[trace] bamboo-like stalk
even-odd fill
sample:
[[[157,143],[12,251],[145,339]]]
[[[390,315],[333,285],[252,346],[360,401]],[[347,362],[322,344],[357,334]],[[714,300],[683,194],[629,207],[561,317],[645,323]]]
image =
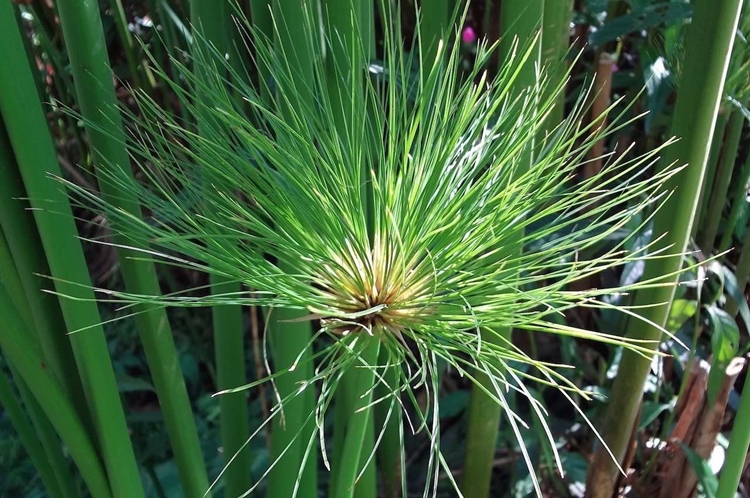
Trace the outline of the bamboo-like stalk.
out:
[[[225,464],[234,459],[224,475],[227,496],[239,496],[251,487],[251,454],[241,448],[250,435],[246,394],[241,392],[221,395],[220,400],[220,432]],[[222,390],[236,388],[246,383],[245,366],[245,349],[243,327],[242,306],[225,305],[212,307],[212,316],[217,376],[217,389]],[[208,43],[221,54],[229,53],[232,31],[229,3],[223,0],[193,0],[190,4],[191,10],[190,14],[194,33],[194,55],[197,60],[211,60],[208,52],[201,55],[202,43]],[[210,274],[211,293],[215,295],[241,291],[241,284],[216,274]],[[193,71],[207,84],[212,85],[213,75],[206,74],[207,68],[197,64]],[[197,116],[199,132],[205,135],[207,123]],[[209,98],[199,92],[197,97],[201,99]]]
[[[674,191],[654,220],[654,234],[664,235],[655,249],[668,247],[672,256],[646,264],[643,279],[657,279],[663,275],[673,275],[664,280],[666,284],[675,283],[682,264],[682,253],[686,250],[708,157],[710,143],[720,104],[723,88],[742,4],[741,0],[730,0],[717,4],[710,0],[697,0],[695,4],[694,23],[690,26],[686,43],[686,59],[670,133],[682,139],[678,143],[666,149],[661,165],[662,169],[676,163],[689,165],[670,179],[667,186]],[[642,389],[651,364],[650,359],[625,351],[614,382],[605,416],[602,434],[611,452],[619,462],[623,458],[642,396]],[[638,312],[647,322],[631,318],[626,335],[634,339],[657,341],[655,348],[661,338],[661,331],[648,323],[664,326],[675,291],[674,285],[639,290],[636,295],[635,306],[642,306]],[[587,478],[587,497],[608,497],[613,494],[619,470],[603,446],[597,450]]]
[[[546,66],[551,83],[548,88],[545,97],[549,98],[558,86],[559,82],[565,77],[567,69],[564,59],[569,48],[570,30],[570,23],[573,12],[573,0],[545,0],[544,7],[541,46],[541,54],[543,62]],[[565,108],[565,93],[563,88],[554,98],[554,103],[549,112],[539,138],[543,139],[546,133],[550,132],[563,120]]]
[[[743,389],[738,410],[734,418],[734,422],[725,459],[721,469],[718,488],[716,494],[716,498],[733,498],[736,494],[742,474],[746,466],[748,449],[750,445],[750,384],[746,383]]]
[[[735,110],[731,114],[727,128],[725,141],[718,164],[713,189],[705,194],[710,196],[702,225],[698,230],[699,235],[698,244],[705,255],[711,254],[720,222],[735,164],[745,118],[739,110]]]
[[[62,498],[66,496],[60,486],[45,452],[31,424],[24,414],[19,400],[15,397],[11,384],[4,372],[0,372],[0,406],[8,417],[20,440],[38,473],[47,492],[51,498]]]
[[[420,7],[419,29],[422,54],[421,55],[422,65],[424,70],[428,70],[433,64],[438,51],[438,45],[441,40],[447,43],[446,36],[450,33],[448,32],[449,18],[449,4],[448,0],[422,0]]]
[[[70,337],[89,408],[113,492],[127,496],[142,496],[139,474],[130,441],[100,318],[77,233],[70,206],[65,194],[54,181],[50,181],[49,174],[61,176],[54,149],[24,53],[21,33],[16,25],[11,3],[0,1],[0,41],[4,49],[4,57],[0,59],[0,108],[32,207],[52,275],[56,278],[55,288],[60,294],[74,298],[60,301],[68,331],[74,332],[86,329],[85,333],[74,333]],[[56,410],[46,410],[49,417],[56,417]],[[25,374],[24,379],[33,391],[34,387]],[[15,365],[23,374],[23,370],[19,365]],[[37,400],[44,406],[42,398]]]
[[[473,385],[469,409],[469,420],[462,486],[463,495],[468,498],[483,498],[488,496],[495,450],[501,415],[501,406],[478,385]],[[501,40],[499,48],[500,65],[511,60],[514,51],[521,50],[524,44],[532,42],[536,44],[535,51],[520,70],[516,83],[516,93],[520,96],[529,88],[536,84],[536,66],[541,62],[541,43],[537,34],[542,27],[545,0],[507,0],[501,3]],[[533,143],[519,154],[517,174],[521,174],[531,168]],[[486,340],[500,344],[511,339],[512,330],[508,328],[484,335]],[[476,381],[491,393],[495,389],[485,372],[476,372]],[[521,240],[522,234],[518,233],[515,240]]]
[[[120,113],[114,91],[97,4],[62,0],[57,3],[70,59],[80,107],[91,145],[94,162],[99,172],[106,170],[123,181],[134,182],[129,157],[124,144],[125,140]],[[197,433],[176,349],[164,308],[143,305],[134,310],[137,314],[135,318],[149,368],[164,416],[165,424],[172,446],[185,496],[200,497],[209,488]],[[154,265],[137,257],[137,250],[129,248],[134,242],[115,235],[119,263],[126,287],[130,292],[143,295],[160,295],[160,288]],[[125,195],[115,182],[99,182],[104,198],[135,216],[141,216],[138,200],[133,195]]]
[[[300,475],[300,496],[313,496],[317,487],[317,446],[314,433],[314,424],[308,418],[315,408],[315,393],[307,388],[284,406],[284,420],[277,416],[272,422],[271,461],[279,461],[269,474],[268,498],[285,498],[291,497]],[[313,101],[312,87],[314,58],[312,48],[309,44],[310,29],[309,25],[318,15],[317,1],[293,2],[275,0],[272,6],[277,29],[275,43],[279,50],[279,57],[283,56],[297,74],[300,83],[295,94],[285,96],[290,99],[290,105],[296,105],[296,98],[310,106]],[[312,337],[312,328],[310,322],[298,320],[306,314],[301,311],[280,308],[271,311],[268,330],[275,371],[279,372],[286,371],[300,360],[296,368],[281,375],[275,382],[281,400],[298,390],[301,383],[312,377],[313,368],[309,344]],[[295,271],[292,262],[279,260],[278,265],[282,271]],[[302,463],[308,443],[313,441],[309,454],[314,456]]]
[[[723,234],[719,244],[716,251],[720,253],[729,249],[732,242],[733,233],[743,207],[746,202],[746,197],[747,183],[750,178],[750,154],[749,154],[739,174],[735,183],[734,191],[732,197],[732,205],[728,219],[727,228]]]
[[[30,332],[25,327],[22,319],[14,308],[9,295],[4,285],[0,284],[0,313],[3,317],[4,325],[3,332],[0,336],[0,346],[10,362],[19,373],[36,398],[63,441],[67,446],[93,496],[107,498],[113,495],[106,474],[98,455],[95,446],[55,377],[49,369],[44,368],[44,362],[38,349],[29,345],[26,338]],[[129,491],[124,496],[138,496],[137,487],[135,492]],[[137,482],[133,483],[139,487]]]
[[[606,51],[599,54],[594,84],[594,91],[596,92],[591,109],[591,122],[598,122],[592,133],[598,135],[602,130],[606,128],[606,119],[602,118],[611,104],[611,87],[613,59]],[[583,178],[588,179],[598,174],[602,168],[604,149],[605,144],[603,140],[598,140],[592,147],[587,157],[587,162],[584,166]]]
[[[724,141],[726,129],[729,119],[729,111],[722,106],[718,115],[714,129],[706,170],[704,177],[704,184],[699,195],[698,208],[694,217],[692,230],[694,236],[697,229],[702,226],[702,222],[705,216],[708,205],[709,196],[713,189],[717,165],[720,157],[722,148]]]
[[[377,362],[380,345],[380,340],[376,333],[375,337],[359,336],[366,342],[360,353],[360,362],[355,363],[356,376],[352,385],[352,395],[349,400],[352,404],[352,413],[348,421],[338,471],[329,496],[333,498],[350,498],[355,496],[355,488],[356,480],[363,454],[363,448],[368,430],[372,425],[372,409],[370,405],[373,395],[374,373],[372,369]]]
[[[341,141],[350,141],[354,144],[362,144],[362,137],[358,135],[364,128],[355,125],[359,117],[351,115],[355,104],[354,99],[361,99],[364,86],[365,65],[373,54],[370,39],[373,28],[373,13],[371,9],[357,8],[348,0],[324,0],[323,5],[323,15],[329,49],[326,62],[328,91],[336,122],[338,134]],[[366,459],[373,452],[374,438],[374,417],[366,418],[365,437],[360,443],[360,460],[347,460],[344,455],[351,422],[359,416],[354,412],[359,374],[358,368],[350,368],[344,375],[336,392],[334,442],[334,455],[329,496],[338,496],[341,491],[337,489],[341,475],[352,472],[351,466],[357,467],[358,461]],[[357,496],[368,497],[376,494],[374,461],[368,468],[352,490]],[[368,227],[372,226],[370,203],[372,198],[369,176],[369,160],[361,160],[361,174],[364,185],[362,202],[368,212]],[[356,164],[355,158],[348,158],[352,164]],[[360,469],[356,468],[353,472],[358,473]]]
[[[18,273],[23,294],[28,305],[30,316],[35,329],[45,357],[50,367],[62,384],[65,391],[72,401],[82,419],[90,426],[84,394],[65,326],[56,297],[48,292],[53,288],[50,280],[35,275],[50,275],[32,213],[28,209],[28,203],[22,200],[26,195],[3,123],[0,118],[0,226],[5,234],[12,263]]]

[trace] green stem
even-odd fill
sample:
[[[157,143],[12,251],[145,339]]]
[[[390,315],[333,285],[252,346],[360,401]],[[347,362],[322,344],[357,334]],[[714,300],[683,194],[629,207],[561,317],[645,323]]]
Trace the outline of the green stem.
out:
[[[112,488],[118,495],[138,497],[143,494],[138,471],[128,432],[105,337],[82,250],[68,199],[57,183],[48,178],[50,174],[61,176],[54,149],[24,53],[22,36],[14,20],[12,5],[8,2],[0,2],[0,42],[4,50],[4,57],[0,58],[0,107],[32,207],[52,275],[56,278],[54,287],[59,294],[73,298],[60,301],[67,330],[74,332],[86,329],[84,333],[75,333],[70,336],[74,354],[83,383],[84,390]],[[68,42],[77,35],[73,34],[65,37]],[[55,410],[50,410],[47,415],[55,417]],[[33,391],[34,386],[25,379]]]
[[[539,132],[539,138],[544,138],[546,134],[551,132],[564,119],[565,95],[564,88],[555,95],[554,92],[566,76],[567,72],[565,57],[569,48],[570,30],[570,23],[573,12],[573,0],[545,0],[543,18],[543,29],[541,41],[541,53],[542,61],[549,72],[549,84],[542,99],[544,100],[554,97],[554,104],[551,109],[543,127]]]
[[[53,289],[52,281],[37,275],[49,275],[50,271],[42,248],[42,244],[28,202],[23,200],[27,195],[24,189],[4,125],[0,119],[0,226],[4,232],[10,254],[8,262],[16,268],[31,319],[28,323],[33,323],[45,357],[87,426],[91,426],[87,411],[81,382],[57,298],[48,292]]]
[[[277,415],[272,422],[271,461],[279,461],[269,474],[268,498],[290,498],[299,478],[300,482],[298,495],[306,497],[317,496],[317,458],[309,458],[303,463],[303,457],[309,441],[314,441],[309,455],[316,455],[315,424],[311,421],[305,422],[315,408],[315,391],[310,388],[293,397],[284,407],[284,422]],[[317,32],[317,1],[291,2],[283,0],[274,0],[273,13],[278,29],[275,35],[275,43],[279,53],[291,67],[300,83],[294,90],[286,94],[292,106],[313,107],[315,100],[313,93],[313,66],[315,59],[310,40]],[[312,377],[313,368],[309,344],[312,337],[312,328],[310,322],[297,320],[306,315],[304,311],[282,309],[273,309],[269,325],[269,335],[276,372],[287,371],[300,357],[300,363],[295,369],[280,376],[275,383],[281,400],[300,389],[300,384]],[[293,273],[295,269],[291,262],[279,261],[280,271]]]
[[[747,455],[750,444],[750,383],[746,383],[741,396],[739,407],[734,419],[734,425],[732,430],[728,448],[719,478],[719,483],[716,498],[733,498],[736,494],[742,474],[745,468]]]
[[[724,141],[725,133],[729,118],[729,112],[721,108],[715,124],[706,170],[704,177],[704,184],[699,194],[698,208],[694,217],[693,224],[693,232],[699,229],[702,225],[708,206],[709,194],[712,192],[716,174],[716,170]]]
[[[440,41],[447,42],[446,37],[450,34],[448,30],[449,22],[449,9],[448,0],[421,0],[419,26],[420,39],[422,54],[422,66],[426,72],[433,66],[438,49]]]
[[[479,371],[475,374],[478,385],[472,387],[462,487],[462,492],[466,498],[484,498],[488,496],[502,407],[486,393],[496,390],[491,381],[484,372]],[[523,51],[523,44],[534,40],[536,53],[529,58],[521,69],[515,84],[515,93],[520,96],[529,88],[536,84],[536,67],[541,59],[541,44],[537,35],[542,26],[544,7],[544,0],[507,0],[501,3],[501,42],[499,47],[501,64],[513,63],[514,41],[518,41],[519,45],[517,51]],[[517,174],[522,174],[532,166],[533,156],[533,143],[520,152]],[[511,340],[512,331],[509,327],[485,334],[488,340],[502,346]],[[517,233],[514,239],[519,246],[516,251],[521,252],[520,241],[523,234]]]
[[[699,229],[699,246],[705,255],[711,254],[726,201],[726,198],[735,164],[745,118],[739,110],[734,110],[730,117],[726,134],[726,140],[719,161],[713,188],[710,192],[710,198],[702,225]]]
[[[26,450],[34,466],[38,472],[49,496],[53,498],[63,498],[67,496],[60,487],[55,474],[35,431],[25,416],[19,401],[15,396],[11,385],[4,372],[0,372],[0,405],[13,426],[22,444]]]
[[[665,188],[672,193],[654,219],[654,234],[663,235],[653,250],[666,248],[671,256],[646,263],[643,280],[657,279],[665,275],[664,284],[677,284],[677,274],[682,266],[682,256],[688,245],[692,224],[705,171],[713,131],[717,116],[742,2],[738,0],[729,0],[719,3],[709,0],[696,0],[693,20],[687,35],[685,64],[674,113],[670,135],[680,137],[680,141],[666,149],[660,167],[665,169],[673,164],[689,165],[670,179]],[[602,432],[604,439],[618,462],[624,457],[641,399],[644,385],[652,360],[625,350],[611,391]],[[636,294],[635,305],[644,321],[631,318],[628,325],[627,338],[654,341],[652,348],[657,347],[662,335],[660,329],[648,323],[665,326],[676,285],[666,285],[641,290]],[[599,447],[589,471],[587,486],[588,494],[593,497],[612,496],[619,471],[604,447]]]
[[[94,162],[101,178],[104,172],[118,181],[99,181],[104,200],[136,217],[141,216],[139,203],[135,195],[117,186],[119,182],[134,183],[117,101],[111,82],[111,76],[98,7],[95,3],[83,4],[74,0],[59,0],[58,6],[82,113],[91,145]],[[136,322],[153,382],[159,399],[185,496],[200,498],[209,487],[194,420],[169,322],[164,307],[140,305],[134,308]],[[126,288],[131,293],[142,295],[161,295],[159,284],[154,265],[142,259],[138,249],[147,247],[115,234],[119,262]]]
[[[381,402],[375,406],[375,426],[384,432],[378,447],[377,464],[381,479],[383,496],[390,498],[396,498],[400,496],[401,486],[401,457],[404,450],[401,443],[400,428],[402,421],[401,408],[393,398],[389,403]],[[383,374],[384,381],[393,390],[397,389],[398,378],[397,365],[388,365]],[[383,384],[379,383],[375,390],[378,400],[387,396],[393,396]],[[381,349],[380,365],[387,364],[387,349]],[[389,409],[391,413],[388,419]]]
[[[251,455],[249,451],[238,453],[249,436],[249,417],[245,394],[241,392],[222,396],[219,400],[220,408],[220,431],[225,463],[236,456],[225,473],[226,492],[228,496],[239,496],[251,487]],[[217,388],[221,390],[233,388],[246,384],[242,308],[236,304],[212,307],[212,315],[217,374]],[[196,63],[194,70],[197,76],[208,86],[216,84],[215,76],[207,74],[207,69],[202,61],[212,61],[208,51],[202,53],[204,43],[212,44],[221,54],[228,53],[232,29],[228,24],[230,19],[228,2],[211,0],[191,0],[191,19],[194,35],[193,53]],[[211,275],[211,292],[216,295],[241,291],[241,284],[216,275]],[[211,132],[210,122],[197,115],[199,131],[203,136]],[[211,96],[198,94],[198,98],[207,100]]]
[[[362,449],[367,436],[368,427],[372,428],[372,410],[371,406],[375,376],[372,369],[377,363],[380,346],[380,341],[378,337],[370,337],[362,335],[361,338],[366,341],[360,352],[360,361],[356,361],[349,368],[355,369],[356,375],[353,383],[351,404],[346,431],[346,435],[341,450],[340,467],[330,495],[333,498],[347,498],[355,496],[356,480],[360,470],[363,453]]]
[[[108,479],[93,443],[71,404],[64,394],[60,384],[48,368],[37,348],[31,347],[25,339],[29,334],[16,310],[12,306],[10,298],[4,286],[0,284],[0,313],[3,317],[3,326],[0,332],[0,346],[11,364],[20,374],[23,380],[32,392],[70,452],[93,496],[104,498],[112,496]],[[138,496],[129,492],[121,496]]]
[[[720,253],[729,249],[732,242],[733,233],[739,219],[743,207],[747,202],[747,183],[750,178],[750,153],[748,156],[736,180],[734,191],[732,197],[732,206],[728,220],[727,227],[723,234],[717,250]]]

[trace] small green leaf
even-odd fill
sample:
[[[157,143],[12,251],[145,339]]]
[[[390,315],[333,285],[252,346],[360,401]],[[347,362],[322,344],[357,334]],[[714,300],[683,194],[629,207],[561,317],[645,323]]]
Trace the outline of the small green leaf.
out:
[[[706,498],[715,498],[718,488],[718,479],[712,472],[707,462],[700,457],[696,452],[685,444],[681,443],[681,447],[685,453],[687,461],[690,464],[698,479],[699,484],[702,489],[703,493]]]
[[[748,305],[744,295],[744,289],[740,288],[735,275],[728,267],[723,266],[724,276],[724,286],[725,292],[738,304],[738,312],[744,323],[747,330],[750,330],[750,308]]]
[[[735,321],[727,312],[715,306],[707,306],[706,309],[709,315],[711,330],[711,341],[712,353],[718,365],[725,365],[734,358],[738,351],[739,339],[739,330]]]
[[[673,302],[668,318],[666,327],[668,331],[674,333],[689,319],[695,315],[698,305],[696,301],[684,299],[678,299]]]

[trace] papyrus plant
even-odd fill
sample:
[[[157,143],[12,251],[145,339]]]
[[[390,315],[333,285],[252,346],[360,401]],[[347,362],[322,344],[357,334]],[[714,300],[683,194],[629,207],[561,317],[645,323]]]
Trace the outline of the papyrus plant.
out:
[[[533,50],[517,50],[491,81],[482,70],[495,49],[481,42],[473,71],[460,77],[460,48],[440,44],[433,62],[417,68],[418,28],[413,52],[404,51],[398,17],[384,5],[382,62],[367,64],[356,46],[332,63],[348,70],[327,71],[325,60],[344,39],[322,36],[317,16],[305,17],[305,34],[315,61],[311,78],[303,78],[292,56],[242,19],[251,52],[272,78],[270,91],[249,86],[246,76],[209,45],[195,52],[194,73],[174,60],[173,65],[203,98],[182,100],[201,121],[200,135],[143,93],[135,93],[139,111],[130,114],[130,135],[126,143],[143,181],[135,185],[110,168],[99,180],[136,195],[144,207],[144,218],[119,209],[79,186],[67,184],[76,200],[105,214],[123,237],[142,249],[143,257],[212,274],[244,284],[244,291],[199,297],[186,293],[161,297],[100,290],[104,298],[129,305],[143,303],[172,306],[254,305],[270,310],[295,309],[316,326],[311,355],[301,356],[289,370],[311,366],[312,375],[290,394],[277,398],[271,417],[284,417],[284,406],[301,393],[315,392],[316,408],[303,416],[318,429],[303,444],[302,464],[320,456],[311,449],[319,442],[324,464],[332,470],[330,496],[352,496],[358,478],[375,457],[375,449],[361,450],[376,407],[384,414],[374,432],[376,449],[390,421],[398,420],[399,433],[424,431],[433,443],[424,494],[435,492],[441,467],[452,482],[452,475],[439,451],[438,360],[472,380],[477,370],[491,378],[487,394],[502,406],[530,467],[531,461],[522,442],[528,422],[509,408],[509,396],[523,395],[543,422],[546,410],[525,388],[530,380],[589,398],[559,371],[562,366],[536,361],[495,331],[512,328],[597,340],[648,355],[649,344],[560,324],[548,317],[575,307],[608,308],[601,296],[659,284],[647,281],[615,289],[569,290],[572,281],[637,260],[660,257],[660,253],[625,252],[625,241],[606,246],[603,241],[641,214],[645,224],[661,200],[662,186],[673,170],[649,174],[660,150],[635,158],[625,155],[611,161],[604,174],[579,182],[575,174],[592,144],[597,123],[582,124],[582,104],[543,141],[534,142],[552,104],[543,71],[536,85],[517,90],[518,71]],[[347,430],[336,436],[336,448],[325,447],[324,418],[337,403]],[[519,168],[519,159],[530,151],[534,159],[531,168]],[[245,390],[286,374],[272,368],[273,374]],[[275,36],[286,27],[283,19],[275,19]],[[290,471],[299,492],[299,467]],[[160,73],[176,93],[183,88]],[[329,78],[343,78],[333,86]]]

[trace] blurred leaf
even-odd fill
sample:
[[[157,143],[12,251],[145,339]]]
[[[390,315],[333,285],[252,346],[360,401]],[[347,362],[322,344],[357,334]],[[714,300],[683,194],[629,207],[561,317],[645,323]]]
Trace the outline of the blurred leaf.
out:
[[[580,453],[568,452],[561,452],[560,457],[565,474],[565,477],[570,481],[574,483],[578,482],[581,483],[586,483],[586,476],[588,469],[588,462]]]
[[[708,498],[715,498],[718,487],[718,479],[712,472],[707,462],[701,458],[698,454],[685,444],[681,443],[681,447],[685,453],[688,462],[697,476],[699,485],[702,489],[704,495]]]
[[[702,304],[707,305],[715,303],[720,299],[724,291],[724,280],[725,282],[723,267],[719,262],[713,260],[706,269],[705,281],[702,284],[700,298]]]
[[[590,36],[590,42],[596,46],[615,40],[630,33],[648,29],[662,25],[670,26],[681,22],[691,17],[693,8],[690,4],[681,2],[665,2],[635,10],[629,14],[610,20]]]
[[[740,288],[735,275],[728,267],[723,266],[724,278],[724,289],[727,295],[737,303],[738,307],[738,311],[745,325],[746,329],[750,331],[750,308],[748,305],[744,295],[744,289]]]
[[[723,310],[714,305],[705,307],[710,317],[711,333],[711,343],[712,353],[718,365],[725,365],[734,358],[738,350],[739,340],[739,330],[733,317]]]
[[[440,398],[439,407],[440,418],[451,418],[460,415],[467,408],[470,397],[470,392],[467,390],[456,390]]]
[[[674,402],[666,403],[659,403],[648,401],[644,401],[642,411],[641,420],[639,426],[640,430],[645,428],[657,419],[660,414],[674,407]]]
[[[678,299],[674,300],[667,320],[666,329],[670,332],[674,333],[689,319],[694,316],[695,312],[697,311],[698,305],[696,301],[684,299]]]
[[[144,391],[148,391],[155,392],[154,387],[148,382],[142,379],[128,376],[117,376],[117,388],[120,393]]]

